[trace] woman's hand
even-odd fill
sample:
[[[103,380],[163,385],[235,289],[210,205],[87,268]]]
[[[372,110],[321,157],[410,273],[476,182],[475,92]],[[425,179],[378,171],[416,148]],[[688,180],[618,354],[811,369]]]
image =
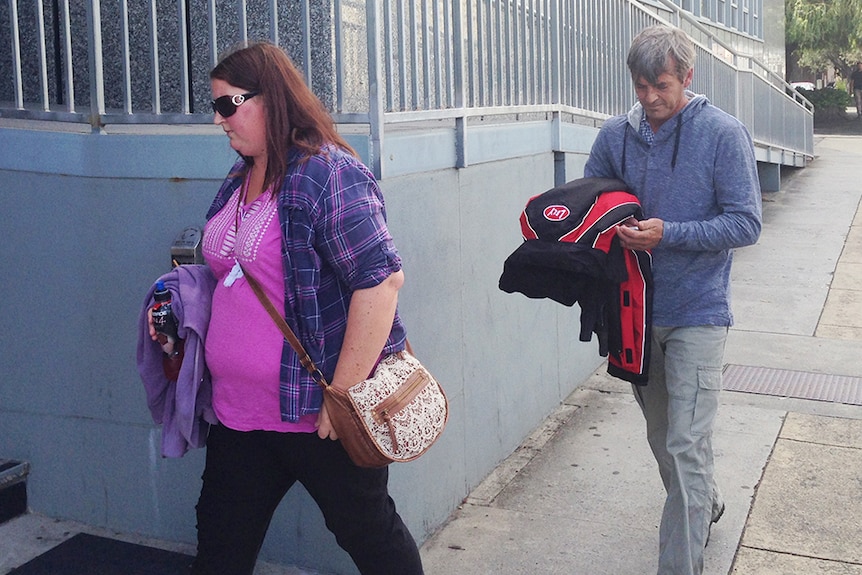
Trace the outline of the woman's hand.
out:
[[[179,352],[175,342],[169,341],[168,337],[164,334],[158,333],[155,329],[153,319],[153,306],[147,310],[148,322],[148,329],[151,339],[156,342],[162,347],[162,351],[171,357],[175,357]]]
[[[154,341],[158,341],[158,335],[155,329],[152,316],[153,310],[152,306],[147,310],[148,322],[148,326],[150,338]]]
[[[318,436],[322,439],[328,438],[332,440],[337,440],[338,437],[332,425],[327,411],[325,401],[321,408],[316,424]]]

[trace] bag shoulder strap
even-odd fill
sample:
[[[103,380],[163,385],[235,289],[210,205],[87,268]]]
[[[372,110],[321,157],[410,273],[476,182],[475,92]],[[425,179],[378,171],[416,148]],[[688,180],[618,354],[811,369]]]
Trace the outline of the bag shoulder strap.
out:
[[[299,358],[301,363],[309,373],[314,381],[324,388],[330,385],[323,374],[310,357],[295,334],[285,320],[283,316],[264,292],[258,281],[243,268],[241,267],[244,276],[247,280],[254,293],[280,330]]]

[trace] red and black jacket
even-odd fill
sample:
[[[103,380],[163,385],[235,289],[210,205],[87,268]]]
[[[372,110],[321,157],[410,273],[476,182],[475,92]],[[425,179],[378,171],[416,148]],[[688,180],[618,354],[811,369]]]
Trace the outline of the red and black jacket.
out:
[[[524,243],[506,259],[499,283],[500,290],[510,293],[519,292],[531,298],[548,298],[568,306],[578,303],[581,308],[580,341],[591,341],[593,332],[597,335],[600,355],[608,358],[608,374],[636,384],[646,384],[648,379],[651,326],[652,276],[650,252],[622,249],[615,228],[629,218],[643,219],[639,201],[619,179],[583,178],[569,182],[530,199],[520,218]]]

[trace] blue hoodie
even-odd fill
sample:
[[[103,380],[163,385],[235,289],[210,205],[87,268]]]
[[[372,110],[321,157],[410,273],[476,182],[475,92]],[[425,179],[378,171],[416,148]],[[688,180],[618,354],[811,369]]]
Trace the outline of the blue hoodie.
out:
[[[664,221],[663,239],[653,251],[654,296],[653,325],[667,327],[709,325],[730,326],[733,321],[730,302],[730,273],[733,248],[755,244],[761,231],[761,201],[757,166],[751,137],[742,123],[710,103],[706,97],[687,92],[690,100],[680,112],[666,121],[659,129],[651,146],[638,133],[643,110],[639,102],[626,115],[616,116],[605,122],[594,143],[584,171],[585,177],[617,178],[624,181],[641,202],[645,218],[658,218]]]

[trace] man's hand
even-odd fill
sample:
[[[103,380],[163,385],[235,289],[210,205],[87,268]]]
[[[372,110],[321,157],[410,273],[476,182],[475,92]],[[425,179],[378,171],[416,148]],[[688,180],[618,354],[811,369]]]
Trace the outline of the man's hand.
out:
[[[656,247],[660,242],[663,236],[663,220],[654,218],[638,221],[633,218],[631,218],[617,227],[617,234],[620,239],[623,248],[642,251],[647,251]]]

